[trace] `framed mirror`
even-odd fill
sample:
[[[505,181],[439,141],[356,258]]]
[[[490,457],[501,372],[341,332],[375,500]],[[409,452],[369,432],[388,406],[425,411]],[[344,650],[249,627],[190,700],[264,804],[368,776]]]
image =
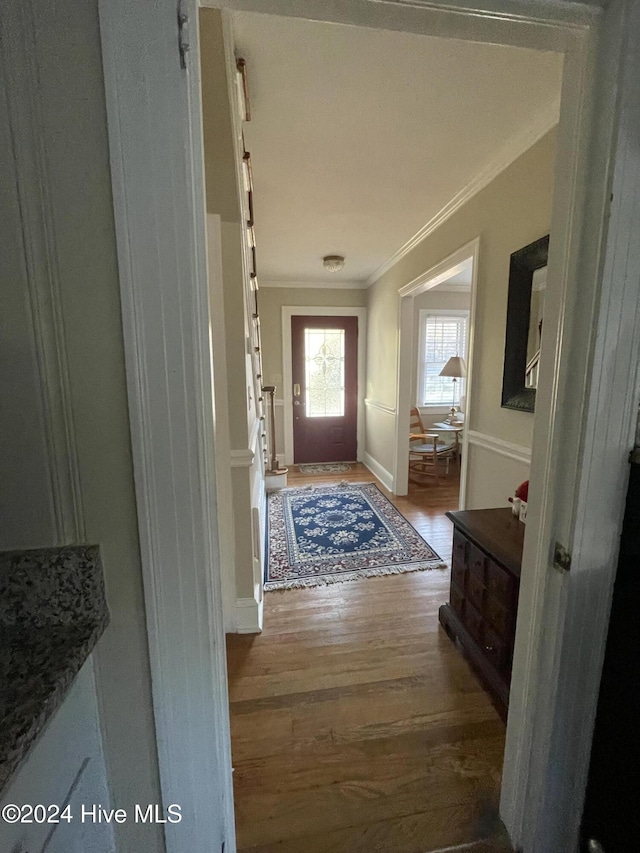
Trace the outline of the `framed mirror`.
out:
[[[549,239],[548,235],[512,254],[510,260],[508,301],[502,395],[502,407],[529,412],[534,412],[539,365],[541,340],[543,324]]]

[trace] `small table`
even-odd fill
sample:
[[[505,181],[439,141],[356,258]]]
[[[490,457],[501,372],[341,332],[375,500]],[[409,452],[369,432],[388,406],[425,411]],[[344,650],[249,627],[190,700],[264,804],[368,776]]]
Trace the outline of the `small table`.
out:
[[[438,422],[433,424],[433,428],[434,428],[440,431],[453,431],[460,434],[464,428],[464,423],[453,425],[449,423],[445,422]]]
[[[455,433],[454,440],[455,438],[456,457],[456,461],[458,465],[458,471],[460,468],[461,450],[460,443],[460,434],[464,428],[464,424],[455,425],[445,422],[438,422],[433,424],[432,429],[443,432],[451,431]]]

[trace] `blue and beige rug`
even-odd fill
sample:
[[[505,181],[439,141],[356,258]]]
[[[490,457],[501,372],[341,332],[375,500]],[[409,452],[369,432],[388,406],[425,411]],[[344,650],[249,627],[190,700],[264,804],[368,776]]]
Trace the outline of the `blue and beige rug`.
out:
[[[307,587],[368,577],[447,567],[443,561],[373,483],[369,484],[343,483],[335,486],[291,488],[272,493],[268,497],[268,536],[265,590],[272,590]]]

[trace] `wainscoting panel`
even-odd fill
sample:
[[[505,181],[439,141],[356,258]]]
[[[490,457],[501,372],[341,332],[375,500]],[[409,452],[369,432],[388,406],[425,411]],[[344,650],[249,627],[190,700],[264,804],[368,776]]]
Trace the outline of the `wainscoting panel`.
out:
[[[516,487],[529,477],[529,463],[523,455],[518,456],[505,448],[498,449],[490,443],[481,444],[471,440],[469,435],[468,453],[469,457],[466,499],[466,509],[470,509],[508,506],[508,497],[513,495]]]
[[[395,449],[396,416],[396,408],[372,399],[365,398],[365,452],[362,458],[363,463],[381,480],[386,487],[392,490],[393,486],[393,469]]]

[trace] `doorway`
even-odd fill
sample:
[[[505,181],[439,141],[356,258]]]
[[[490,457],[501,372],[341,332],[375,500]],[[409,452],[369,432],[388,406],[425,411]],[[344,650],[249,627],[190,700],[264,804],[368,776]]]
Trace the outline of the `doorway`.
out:
[[[354,462],[357,454],[357,362],[358,322],[356,317],[293,316],[291,320],[293,400],[294,463]]]
[[[522,838],[526,782],[530,776],[537,786],[527,800],[527,813],[534,830],[542,823],[533,812],[541,799],[540,793],[551,787],[543,777],[547,755],[543,749],[537,765],[528,773],[528,756],[536,754],[536,746],[553,742],[547,734],[562,731],[564,762],[554,764],[554,796],[544,812],[545,827],[567,826],[571,833],[572,818],[580,807],[581,772],[577,739],[589,730],[594,680],[598,680],[598,660],[608,608],[608,567],[617,548],[619,502],[616,498],[622,477],[621,462],[627,449],[633,403],[618,392],[627,371],[635,370],[636,328],[627,319],[635,314],[635,292],[629,287],[623,292],[624,283],[632,280],[636,262],[621,251],[606,250],[614,271],[608,270],[602,284],[598,259],[606,234],[605,221],[612,240],[621,230],[621,220],[627,221],[624,202],[631,197],[635,187],[631,172],[635,165],[633,156],[623,161],[619,149],[611,156],[609,149],[617,108],[623,120],[618,124],[628,133],[625,123],[633,90],[617,101],[623,107],[613,107],[617,95],[614,89],[619,67],[618,57],[626,55],[626,42],[608,29],[598,67],[611,73],[593,75],[601,84],[603,107],[599,114],[599,135],[591,158],[582,157],[588,137],[589,104],[592,100],[593,78],[583,71],[592,57],[591,38],[597,13],[593,8],[575,4],[570,11],[559,4],[551,10],[545,9],[544,21],[530,3],[524,13],[518,8],[516,16],[509,4],[503,4],[506,17],[481,15],[473,9],[462,14],[442,8],[412,8],[396,3],[390,4],[384,24],[425,29],[434,29],[468,37],[470,26],[463,16],[475,16],[475,36],[509,41],[529,39],[549,49],[560,46],[565,51],[567,80],[561,120],[562,143],[557,169],[563,180],[554,205],[554,221],[558,232],[553,267],[557,270],[556,302],[562,304],[561,321],[565,318],[564,305],[570,305],[579,285],[584,310],[576,319],[568,313],[569,327],[559,339],[558,353],[548,358],[547,373],[551,376],[557,360],[564,375],[573,375],[570,383],[551,382],[543,401],[548,420],[538,431],[537,442],[540,452],[540,480],[553,498],[557,493],[565,498],[561,504],[571,510],[572,517],[567,523],[564,517],[558,519],[558,502],[550,499],[530,519],[531,538],[541,556],[537,556],[532,545],[525,559],[536,579],[535,588],[532,581],[526,603],[527,622],[519,641],[523,657],[528,654],[526,672],[518,686],[522,698],[515,710],[507,751],[511,766],[505,786],[507,794],[504,808],[516,838]],[[211,478],[207,452],[209,445],[197,430],[187,431],[185,441],[173,441],[172,448],[182,454],[181,459],[171,458],[162,443],[171,429],[156,429],[147,434],[148,423],[169,425],[171,413],[189,413],[189,423],[193,425],[192,411],[197,411],[199,422],[206,423],[208,401],[205,396],[190,393],[192,385],[181,382],[167,383],[167,373],[155,375],[149,368],[156,360],[146,357],[156,342],[176,341],[177,358],[185,354],[184,364],[210,367],[210,354],[205,344],[209,339],[203,334],[189,334],[198,316],[189,302],[184,311],[158,313],[158,322],[151,308],[159,303],[158,292],[168,301],[177,294],[198,304],[206,300],[206,279],[201,275],[186,278],[184,287],[177,288],[175,282],[176,264],[164,263],[157,275],[148,272],[157,255],[148,251],[148,245],[163,245],[163,235],[173,233],[174,218],[144,216],[152,206],[180,218],[181,208],[166,203],[164,176],[172,179],[172,191],[192,192],[192,181],[175,182],[175,170],[156,169],[153,182],[140,178],[135,153],[154,151],[167,141],[182,140],[178,132],[156,133],[152,139],[141,134],[159,126],[158,117],[177,116],[177,128],[189,126],[169,98],[178,87],[169,88],[167,75],[155,74],[155,68],[173,68],[175,38],[166,36],[175,29],[175,8],[167,6],[162,17],[155,8],[143,14],[122,3],[101,4],[101,30],[104,47],[110,130],[112,137],[112,171],[116,202],[116,223],[121,245],[121,285],[125,310],[125,338],[130,390],[134,455],[139,466],[141,487],[137,489],[145,571],[152,582],[147,587],[147,610],[158,641],[158,653],[152,656],[152,669],[157,676],[154,704],[159,719],[168,723],[159,744],[161,766],[170,766],[174,742],[191,761],[174,762],[172,773],[163,778],[164,800],[172,801],[172,791],[184,792],[184,779],[200,779],[193,769],[212,766],[199,738],[184,739],[184,732],[189,730],[183,713],[166,713],[163,701],[183,694],[171,688],[175,666],[167,651],[176,649],[175,637],[183,638],[182,647],[193,651],[193,658],[202,649],[202,659],[209,660],[209,644],[219,637],[220,631],[215,615],[202,614],[202,583],[191,583],[182,596],[185,607],[159,610],[159,602],[173,600],[170,594],[160,594],[175,577],[175,553],[180,546],[182,565],[193,570],[181,572],[181,577],[204,581],[215,605],[219,570],[215,560],[200,557],[200,542],[208,543],[211,535],[202,532],[200,518],[212,518],[209,512],[193,513],[192,507],[200,504],[200,496],[191,503],[176,494],[177,505],[167,501],[166,479],[148,476],[149,467],[170,477],[182,465],[194,483],[203,483],[206,490]],[[615,337],[619,314],[624,318],[618,343],[618,357],[606,383],[602,383],[589,411],[589,429],[585,442],[574,442],[576,453],[562,456],[564,465],[546,464],[545,460],[557,461],[559,445],[569,427],[575,432],[577,419],[570,394],[584,387],[593,387],[605,360],[603,342]],[[574,550],[571,595],[561,595],[558,588],[563,576],[546,573],[550,543],[559,528],[569,548],[578,543],[582,548]],[[144,71],[159,53],[159,60],[145,79],[146,86],[130,86],[130,80],[140,78],[140,42],[157,20],[166,28],[159,38],[145,40],[156,52],[145,57]],[[563,671],[569,666],[586,676],[563,679],[550,671],[546,660],[557,662],[578,635],[581,639],[579,653],[567,658]],[[610,159],[616,167],[616,205],[610,220],[605,216],[604,199],[610,199],[605,179]],[[352,5],[343,14],[355,23],[355,15],[379,27],[375,4]],[[211,842],[212,834],[200,820],[195,822],[193,849],[202,849]],[[210,721],[210,703],[201,703],[204,729],[225,732],[224,722]],[[193,559],[178,539],[187,528],[190,532],[197,520],[199,527],[192,532],[196,546]],[[208,814],[206,804],[211,801],[208,788],[198,783],[194,804],[205,803],[197,814]],[[590,453],[595,442],[601,442],[602,425],[609,426],[607,455]],[[594,327],[598,328],[599,349],[592,361],[587,356],[587,341]],[[623,14],[617,6],[601,16],[611,31]],[[585,206],[582,180],[587,173],[591,177],[592,203]],[[186,156],[188,168],[192,165],[189,148],[185,145],[169,162],[181,164]],[[193,640],[184,627],[197,626],[192,614],[197,611],[204,627]],[[542,725],[532,728],[534,714],[547,703],[549,708]],[[155,417],[149,413],[150,401],[157,398],[168,405]],[[184,849],[184,831],[177,841],[170,835],[167,849]],[[115,119],[138,114],[151,120],[135,122],[135,135],[131,122]],[[206,693],[224,698],[224,681],[217,677],[215,690]],[[578,533],[586,532],[583,543],[574,533],[575,514],[581,519]],[[596,626],[585,642],[583,628],[586,621]],[[566,404],[575,417],[556,418]],[[585,620],[585,602],[598,609]],[[549,613],[542,605],[557,600],[561,603]],[[578,595],[587,581],[592,584],[590,595]],[[550,703],[558,683],[563,685],[562,695]],[[580,491],[571,479],[576,471],[581,473]],[[629,264],[630,271],[616,276],[618,265]],[[537,641],[543,622],[546,633],[544,645]],[[156,517],[144,510],[149,504],[157,509]],[[608,310],[612,304],[624,305],[618,313]],[[150,501],[161,487],[163,500]],[[157,87],[150,98],[148,89],[157,79]],[[184,695],[194,704],[194,693],[191,689]],[[175,524],[187,512],[187,524]],[[581,701],[572,701],[576,690],[580,690]],[[570,724],[561,725],[564,709]],[[575,570],[593,565],[594,572]],[[633,20],[623,33],[633,33]],[[198,130],[194,135],[194,149],[199,143]],[[601,302],[591,298],[602,290]],[[566,738],[566,731],[575,732],[575,738]],[[612,464],[612,454],[617,453],[618,464]],[[574,603],[566,618],[567,602]],[[127,229],[130,222],[136,223],[136,230]],[[158,538],[166,533],[165,547]],[[203,267],[201,241],[198,254]],[[193,74],[193,86],[197,88],[198,78]],[[607,309],[597,314],[599,303]],[[225,768],[227,764],[221,760],[217,766]],[[176,103],[188,103],[182,96]],[[192,345],[198,351],[195,357],[191,351]],[[194,451],[195,436],[200,443]],[[623,293],[624,299],[611,298]],[[589,559],[585,555],[593,544]],[[214,587],[212,596],[209,586],[212,582]],[[188,327],[185,334],[180,323]],[[564,629],[558,633],[556,625]]]
[[[420,407],[426,428],[442,432],[445,440],[450,436],[445,414],[449,405],[438,408],[439,399],[429,400],[424,392],[425,382],[420,380],[427,372],[422,364],[425,353],[425,330],[421,319],[449,317],[453,319],[465,313],[463,351],[465,377],[461,380],[462,390],[458,399],[452,397],[454,407],[459,409],[454,420],[464,422],[471,401],[476,292],[479,240],[476,238],[409,283],[399,291],[400,300],[399,370],[396,416],[396,452],[394,482],[394,494],[407,495],[409,480],[409,414],[412,406]],[[459,507],[464,510],[466,497],[468,452],[468,431],[455,426],[460,447],[460,474]],[[441,298],[457,299],[452,309],[448,304],[445,315],[442,308],[427,308],[419,301],[427,294],[441,293]],[[436,351],[442,358],[450,354],[440,346]]]
[[[366,308],[306,306],[282,306],[282,367],[284,411],[284,464],[354,461],[360,460],[364,443],[364,398],[366,355],[366,321],[367,313]],[[329,407],[318,414],[307,415],[312,400],[306,398],[306,381],[311,381],[318,364],[313,360],[320,355],[321,362],[324,357],[317,352],[309,352],[308,376],[305,380],[305,350],[304,335],[307,328],[312,332],[308,343],[316,342],[320,347],[324,346],[330,358],[336,357],[329,351],[332,345],[345,346],[345,396],[341,404],[338,392],[338,403],[344,406],[344,416],[333,412],[331,399],[326,397]],[[326,331],[330,336],[321,340],[315,333]],[[340,344],[340,331],[344,332],[344,338]],[[296,422],[296,413],[303,411]]]

